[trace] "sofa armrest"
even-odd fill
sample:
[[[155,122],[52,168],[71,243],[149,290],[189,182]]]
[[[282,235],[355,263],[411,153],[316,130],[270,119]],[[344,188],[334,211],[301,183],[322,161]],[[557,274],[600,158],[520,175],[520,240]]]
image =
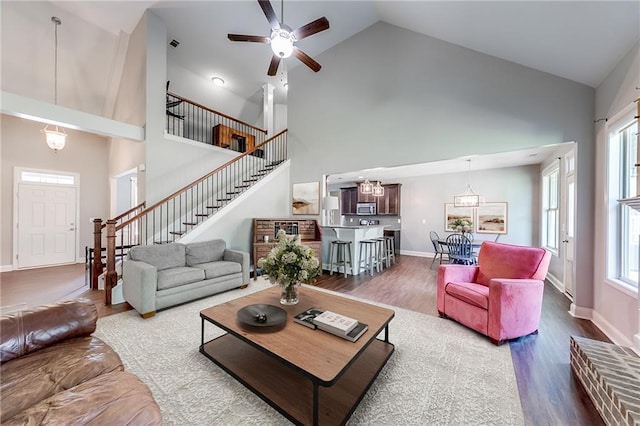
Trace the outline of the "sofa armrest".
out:
[[[488,336],[499,341],[527,334],[537,330],[541,315],[544,286],[544,281],[532,279],[507,279],[495,278],[490,280],[489,286],[488,325]]]
[[[222,260],[236,262],[241,264],[242,270],[242,281],[243,285],[250,283],[249,268],[249,253],[242,251],[227,249],[226,248]]]
[[[457,265],[440,265],[438,269],[437,288],[437,308],[439,312],[446,313],[444,305],[445,293],[445,287],[448,282],[475,282],[479,268],[477,266]]]
[[[87,299],[77,299],[33,308],[4,316],[0,318],[0,364],[10,360],[69,339],[89,335],[95,331],[98,316],[95,304]]]
[[[138,311],[142,315],[156,311],[157,272],[157,267],[142,261],[126,260],[123,263],[123,293],[124,299]]]

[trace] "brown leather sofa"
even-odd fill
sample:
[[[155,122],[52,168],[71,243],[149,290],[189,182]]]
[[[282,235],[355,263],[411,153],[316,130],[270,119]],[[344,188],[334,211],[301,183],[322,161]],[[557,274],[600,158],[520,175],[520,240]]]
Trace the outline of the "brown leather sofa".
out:
[[[119,356],[112,348],[101,340],[91,335],[95,330],[98,316],[94,303],[84,298],[35,308],[0,317],[0,421],[3,425],[78,424],[113,425],[160,425],[162,420],[159,408],[148,387],[133,374],[126,372]]]

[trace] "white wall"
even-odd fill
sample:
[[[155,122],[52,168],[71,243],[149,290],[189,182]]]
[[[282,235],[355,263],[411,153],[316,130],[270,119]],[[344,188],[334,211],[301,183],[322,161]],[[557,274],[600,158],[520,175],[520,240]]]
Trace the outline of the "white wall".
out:
[[[2,1],[0,36],[2,53],[1,58],[1,75],[0,86],[3,90],[20,95],[52,103],[54,99],[54,53],[55,49],[54,25],[49,18],[56,16],[62,20],[62,24],[58,28],[58,105],[97,115],[103,114],[110,75],[117,52],[119,40],[117,36],[92,24],[57,6],[53,2],[35,1]]]
[[[281,218],[290,216],[290,205],[291,201],[290,188],[290,162],[286,162],[276,170],[259,182],[245,194],[240,196],[226,208],[180,240],[181,244],[196,241],[207,241],[212,239],[221,238],[225,240],[228,248],[246,251],[252,254],[253,218]]]
[[[592,88],[387,24],[378,22],[355,36],[319,55],[317,59],[324,66],[317,75],[300,66],[289,72],[288,116],[293,183],[320,180],[322,175],[383,166],[393,166],[456,158],[468,155],[502,152],[573,141],[578,145],[577,244],[583,249],[578,255],[576,303],[580,306],[593,307],[593,239],[594,93]],[[509,187],[509,182],[501,182],[502,187]]]
[[[13,256],[13,208],[14,204],[13,179],[14,168],[19,167],[72,172],[80,174],[79,205],[79,219],[78,224],[79,238],[78,257],[84,258],[84,246],[93,246],[93,225],[89,223],[89,218],[96,217],[107,218],[109,213],[109,200],[107,166],[105,159],[108,154],[108,138],[69,129],[67,129],[67,144],[63,150],[55,152],[48,147],[41,132],[44,126],[40,123],[1,114],[0,133],[1,180],[0,188],[2,209],[1,226],[0,266],[5,270],[11,268]]]
[[[608,129],[607,123],[596,124],[597,156],[596,168],[597,174],[595,191],[596,197],[596,221],[595,234],[596,238],[594,270],[595,280],[595,299],[593,316],[594,320],[617,344],[632,345],[640,352],[638,301],[637,294],[626,292],[611,284],[606,278],[605,265],[608,254],[605,243],[607,226],[605,214],[606,198],[606,149]],[[640,96],[640,41],[628,53],[618,64],[596,90],[596,109],[595,118],[609,118],[609,124],[615,116],[636,105],[632,102]]]

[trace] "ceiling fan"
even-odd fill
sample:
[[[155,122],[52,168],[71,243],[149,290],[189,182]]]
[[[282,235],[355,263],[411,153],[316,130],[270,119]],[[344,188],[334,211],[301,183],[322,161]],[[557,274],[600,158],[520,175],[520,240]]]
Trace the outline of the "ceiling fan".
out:
[[[233,41],[263,43],[270,44],[273,52],[274,53],[269,66],[267,74],[270,76],[275,76],[279,65],[282,59],[290,57],[292,54],[316,73],[321,69],[321,65],[301,50],[294,44],[298,41],[329,28],[329,21],[324,17],[318,19],[293,30],[283,22],[283,10],[281,14],[281,21],[279,21],[271,5],[269,0],[257,0],[261,8],[271,26],[271,32],[270,37],[249,35],[233,34],[228,34],[228,39]]]

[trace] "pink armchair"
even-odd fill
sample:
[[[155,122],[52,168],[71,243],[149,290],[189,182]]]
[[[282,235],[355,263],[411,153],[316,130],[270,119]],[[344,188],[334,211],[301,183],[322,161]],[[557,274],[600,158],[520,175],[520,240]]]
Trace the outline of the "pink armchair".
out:
[[[499,345],[506,340],[537,332],[541,315],[544,281],[549,265],[551,253],[541,248],[519,246],[485,241],[482,245],[479,254],[478,266],[454,265],[441,265],[438,270],[437,293],[437,308],[441,317],[448,317],[489,337],[492,343]]]

